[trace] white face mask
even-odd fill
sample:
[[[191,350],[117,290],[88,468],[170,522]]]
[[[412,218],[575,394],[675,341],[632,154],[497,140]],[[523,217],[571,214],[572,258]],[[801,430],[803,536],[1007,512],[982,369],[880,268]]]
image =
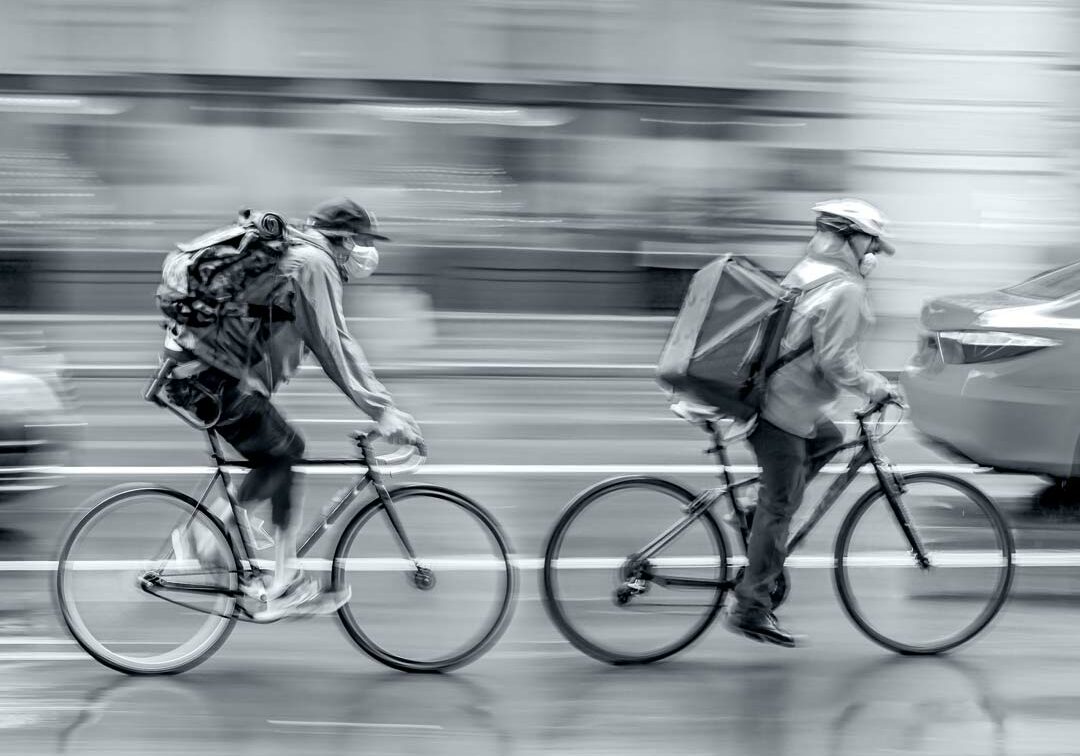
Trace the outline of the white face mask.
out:
[[[362,246],[354,243],[350,243],[345,246],[349,252],[349,256],[344,266],[344,271],[348,280],[354,280],[371,276],[375,271],[379,263],[379,255],[377,249],[373,246]]]
[[[859,264],[859,271],[863,278],[868,278],[872,272],[876,269],[878,262],[877,255],[872,253],[866,253],[863,257]]]

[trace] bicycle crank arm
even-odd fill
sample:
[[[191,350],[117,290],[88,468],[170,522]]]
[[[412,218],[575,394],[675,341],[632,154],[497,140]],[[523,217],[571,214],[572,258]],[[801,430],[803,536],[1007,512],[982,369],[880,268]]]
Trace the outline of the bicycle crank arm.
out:
[[[217,587],[173,582],[160,577],[152,578],[144,575],[139,580],[140,587],[146,592],[158,595],[164,590],[182,593],[207,594],[220,595],[234,597],[240,597],[244,594],[238,590],[227,590]]]
[[[140,586],[145,592],[162,600],[200,613],[229,619],[234,617],[242,621],[254,621],[240,615],[244,614],[251,616],[249,612],[238,603],[233,614],[227,614],[212,610],[171,597],[163,591],[159,590],[160,586],[148,582],[140,578]],[[210,591],[218,595],[231,595],[238,592]],[[174,589],[180,592],[202,592],[200,591],[184,591],[184,589]]]

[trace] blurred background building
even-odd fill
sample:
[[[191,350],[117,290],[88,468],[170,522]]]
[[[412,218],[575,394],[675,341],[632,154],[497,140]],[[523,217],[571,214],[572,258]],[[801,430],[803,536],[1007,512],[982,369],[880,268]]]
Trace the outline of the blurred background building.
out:
[[[874,293],[883,324],[907,340],[922,298],[948,290],[998,286],[1075,255],[1068,246],[1077,225],[1077,8],[1064,0],[819,0],[310,0],[301,4],[276,0],[1,0],[0,10],[0,236],[4,309],[153,314],[152,289],[165,249],[251,204],[297,215],[327,194],[348,193],[374,209],[397,243],[375,283],[420,291],[435,310],[511,310],[570,312],[669,312],[678,304],[688,271],[719,251],[744,252],[780,271],[800,253],[810,227],[809,205],[825,196],[855,194],[881,204],[894,219],[902,255],[882,269]]]

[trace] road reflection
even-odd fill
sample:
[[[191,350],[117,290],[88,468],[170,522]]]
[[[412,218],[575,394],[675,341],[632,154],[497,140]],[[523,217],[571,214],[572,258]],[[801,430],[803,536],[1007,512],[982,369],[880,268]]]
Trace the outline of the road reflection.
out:
[[[850,689],[830,723],[830,754],[865,754],[876,749],[896,749],[911,753],[934,752],[940,743],[949,743],[949,754],[993,754],[1003,756],[1007,753],[1006,724],[1007,709],[983,672],[968,663],[951,657],[923,658],[888,657],[854,669],[848,676]]]
[[[188,753],[218,752],[223,744],[238,743],[270,753],[328,753],[370,752],[412,754],[428,750],[491,754],[513,754],[512,734],[502,726],[493,706],[495,694],[466,677],[442,675],[406,676],[392,672],[375,676],[319,675],[298,667],[293,675],[272,671],[234,670],[176,678],[101,677],[102,684],[92,688],[70,725],[58,729],[58,754],[114,754],[121,748],[132,753],[162,753],[162,749],[178,749]]]
[[[544,753],[560,753],[577,749],[670,749],[676,744],[678,753],[747,752],[781,754],[827,753],[831,755],[885,752],[970,754],[1003,756],[1008,753],[1006,731],[1008,707],[983,672],[970,664],[948,658],[876,658],[871,661],[811,659],[804,655],[765,660],[677,661],[646,668],[610,668],[582,666],[572,671],[555,671],[547,683],[565,692],[567,698],[550,709],[536,736]]]

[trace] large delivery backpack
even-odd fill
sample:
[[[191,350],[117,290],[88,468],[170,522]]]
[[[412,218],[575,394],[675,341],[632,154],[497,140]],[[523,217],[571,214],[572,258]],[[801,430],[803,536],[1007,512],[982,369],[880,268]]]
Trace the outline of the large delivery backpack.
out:
[[[159,308],[170,320],[183,326],[203,328],[217,324],[225,317],[253,317],[265,320],[292,320],[291,315],[280,308],[245,302],[245,291],[254,281],[275,267],[287,248],[285,220],[278,214],[242,210],[235,224],[203,235],[187,243],[177,245],[177,249],[168,255],[163,265],[162,279],[156,295]]]
[[[804,289],[783,286],[773,275],[744,258],[728,255],[714,260],[694,275],[678,316],[662,352],[658,369],[658,381],[663,385],[739,420],[749,420],[759,412],[769,377],[779,369],[810,350],[813,345],[808,341],[789,353],[780,356],[781,344],[794,307],[801,294],[836,278],[829,276]]]

